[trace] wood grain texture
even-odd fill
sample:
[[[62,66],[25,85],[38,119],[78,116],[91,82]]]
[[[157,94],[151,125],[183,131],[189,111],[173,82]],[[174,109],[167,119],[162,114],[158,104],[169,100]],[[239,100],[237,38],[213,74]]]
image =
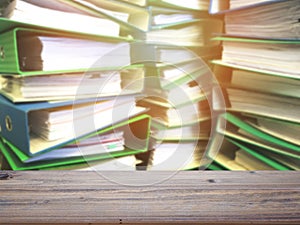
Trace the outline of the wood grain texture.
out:
[[[21,171],[19,172],[9,172],[10,178],[0,180],[0,224],[7,224],[99,224],[103,223],[126,224],[151,224],[156,223],[175,224],[271,224],[300,224],[300,172],[276,172],[272,171],[258,172],[198,171],[185,171],[173,173],[163,172],[147,172],[143,171],[129,172],[103,172],[99,173],[78,171]]]

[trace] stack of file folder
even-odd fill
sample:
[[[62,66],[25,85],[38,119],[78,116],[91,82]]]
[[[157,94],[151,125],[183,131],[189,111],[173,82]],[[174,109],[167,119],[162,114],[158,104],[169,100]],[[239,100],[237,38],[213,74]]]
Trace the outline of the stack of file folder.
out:
[[[198,168],[208,143],[212,127],[211,108],[212,95],[211,60],[221,56],[221,41],[211,39],[213,33],[220,33],[224,27],[221,17],[208,14],[209,0],[190,0],[186,2],[170,0],[85,0],[54,0],[50,1],[28,0],[14,0],[9,9],[0,20],[0,69],[1,75],[0,104],[3,111],[0,115],[0,148],[9,168],[16,170],[39,169],[76,169],[80,170],[135,169],[140,159],[147,169],[158,170],[182,170]]]
[[[298,136],[300,130],[299,77],[300,41],[299,30],[300,26],[299,19],[300,8],[298,1],[291,0],[275,1],[254,1],[248,2],[240,0],[234,0],[224,1],[212,0],[210,12],[216,14],[223,14],[225,21],[225,33],[217,36],[214,40],[222,41],[223,50],[221,59],[212,61],[215,65],[214,70],[224,94],[227,113],[220,113],[213,142],[210,146],[209,157],[222,166],[231,170],[267,170],[271,169],[286,170],[300,170],[300,144]],[[216,97],[213,102],[215,110],[225,110]]]
[[[145,66],[145,87],[144,92],[145,96],[138,101],[138,105],[149,109],[148,114],[152,117],[151,129],[150,156],[147,167],[148,170],[182,170],[198,168],[209,139],[211,127],[211,113],[209,105],[211,98],[211,73],[209,61],[221,55],[220,41],[211,41],[211,33],[221,33],[223,23],[220,19],[212,17],[208,13],[209,1],[201,0],[185,2],[159,0],[161,1],[148,1],[147,7],[150,12],[151,25],[143,40],[134,44],[132,50],[133,62],[143,62]]]
[[[32,0],[16,2],[16,7],[9,18],[0,18],[0,54],[1,90],[0,103],[1,107],[0,124],[0,149],[11,170],[44,169],[77,169],[114,170],[135,169],[137,161],[134,155],[148,150],[150,122],[150,117],[145,114],[146,108],[136,106],[136,100],[143,90],[144,70],[143,65],[131,63],[130,47],[133,39],[125,34],[131,25],[127,20],[125,10],[132,6],[127,3],[117,3],[117,1],[101,1],[102,5],[91,6],[83,4],[79,1],[36,1]],[[59,21],[55,21],[58,17],[63,18],[67,25]],[[52,16],[53,20],[49,21],[48,16]],[[127,23],[127,29],[123,28]],[[136,26],[136,30],[142,29]],[[120,9],[125,11],[116,12]]]

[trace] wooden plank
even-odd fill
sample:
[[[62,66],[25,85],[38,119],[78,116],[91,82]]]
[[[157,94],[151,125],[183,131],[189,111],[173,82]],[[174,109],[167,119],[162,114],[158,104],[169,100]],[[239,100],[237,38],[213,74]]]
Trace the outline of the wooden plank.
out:
[[[294,172],[263,171],[255,172],[203,171],[161,172],[147,172],[143,171],[129,172],[104,172],[98,173],[94,172],[64,171],[22,171],[18,172],[8,172],[11,177],[0,179],[0,224],[38,224],[42,223],[51,224],[99,224],[103,223],[126,224],[151,224],[156,223],[203,224],[300,224],[300,172]]]

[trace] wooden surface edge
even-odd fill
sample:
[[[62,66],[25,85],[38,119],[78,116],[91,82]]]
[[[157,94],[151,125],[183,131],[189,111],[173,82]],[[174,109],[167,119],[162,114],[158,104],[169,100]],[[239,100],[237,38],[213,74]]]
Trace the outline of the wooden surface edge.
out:
[[[129,172],[112,172],[54,171],[2,171],[1,174],[8,174],[0,179],[0,224],[129,224],[262,224],[300,224],[300,173],[293,171],[282,172],[276,171],[264,171],[250,172],[208,171],[152,172],[141,171]]]

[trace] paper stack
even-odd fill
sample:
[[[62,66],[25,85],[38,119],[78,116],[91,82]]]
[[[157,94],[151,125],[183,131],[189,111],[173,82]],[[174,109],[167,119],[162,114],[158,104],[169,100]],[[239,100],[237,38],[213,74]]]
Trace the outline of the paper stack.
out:
[[[199,168],[202,155],[205,150],[210,135],[211,123],[211,113],[209,105],[211,98],[212,79],[209,61],[221,54],[220,41],[211,41],[211,35],[222,31],[222,20],[213,17],[208,14],[209,0],[194,0],[185,2],[161,0],[159,1],[148,1],[148,8],[150,12],[151,25],[142,41],[135,43],[132,53],[135,62],[144,62],[145,68],[145,96],[138,101],[138,105],[149,108],[148,114],[152,117],[151,130],[151,145],[153,149],[148,166],[148,170],[179,170]]]
[[[134,155],[148,150],[150,118],[145,112],[145,108],[136,106],[136,99],[143,90],[144,72],[143,65],[131,64],[130,46],[133,39],[126,34],[133,25],[128,22],[131,13],[126,13],[132,6],[126,3],[120,3],[109,1],[101,1],[101,5],[80,1],[51,1],[19,0],[15,2],[15,8],[8,18],[0,18],[0,54],[1,90],[0,103],[1,107],[0,124],[0,149],[10,168],[14,170],[45,169],[69,169],[122,170],[126,169],[135,170],[137,161]],[[143,29],[136,26],[136,30]]]
[[[211,146],[210,157],[228,169],[247,169],[256,170],[265,169],[296,170],[300,169],[300,143],[296,137],[300,127],[299,80],[300,39],[299,32],[300,27],[299,18],[300,9],[299,2],[294,0],[282,1],[253,1],[229,0],[227,7],[219,1],[211,1],[211,13],[224,14],[225,22],[225,33],[213,39],[222,41],[223,49],[221,60],[214,60],[215,67],[214,71],[224,92],[227,113],[220,115],[215,138],[220,140],[224,135],[224,142],[229,142],[231,147],[222,146],[218,154],[213,144]],[[222,110],[221,104],[215,98],[215,110]]]

